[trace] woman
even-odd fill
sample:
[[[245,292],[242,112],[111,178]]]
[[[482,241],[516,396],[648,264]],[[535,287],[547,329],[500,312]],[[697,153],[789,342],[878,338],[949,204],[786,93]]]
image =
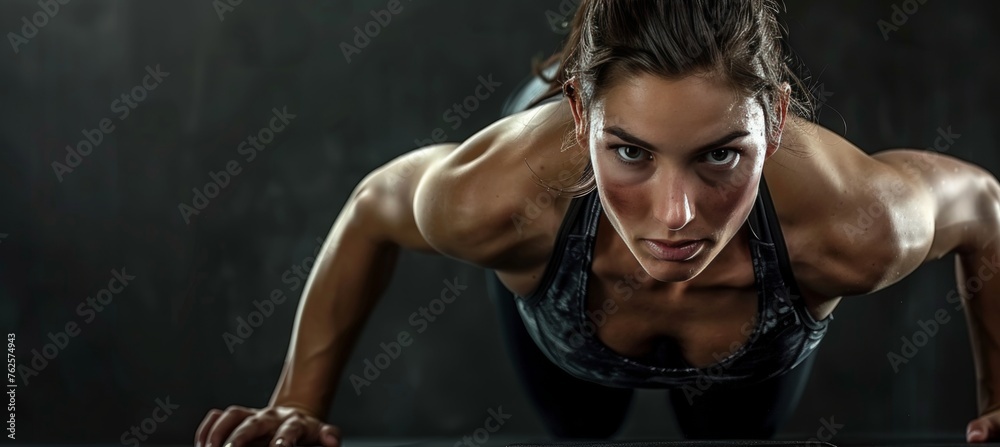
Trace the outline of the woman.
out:
[[[406,154],[371,173],[357,187],[331,231],[301,302],[286,366],[268,408],[211,410],[197,431],[196,444],[215,447],[268,438],[273,446],[306,443],[339,444],[340,430],[321,421],[362,323],[386,284],[400,248],[438,253],[486,267],[508,343],[522,380],[552,434],[563,437],[609,437],[618,430],[635,388],[668,388],[682,430],[688,438],[766,438],[772,436],[797,403],[817,345],[841,296],[871,293],[899,281],[927,261],[957,253],[957,275],[970,326],[979,382],[979,417],[968,424],[969,442],[1000,438],[1000,286],[981,277],[974,291],[964,287],[1000,255],[1000,184],[988,171],[943,155],[904,149],[868,154],[812,122],[807,94],[785,63],[775,0],[725,1],[586,0],[581,5],[547,93],[527,109],[501,119],[462,143],[429,146]],[[879,209],[885,212],[860,229],[856,209]]]

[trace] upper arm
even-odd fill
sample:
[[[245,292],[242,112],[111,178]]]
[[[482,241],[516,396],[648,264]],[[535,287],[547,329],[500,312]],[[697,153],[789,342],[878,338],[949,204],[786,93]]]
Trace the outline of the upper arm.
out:
[[[923,264],[952,252],[965,250],[987,238],[996,237],[997,195],[996,179],[983,169],[949,156],[922,150],[897,149],[864,156],[867,160],[846,174],[856,186],[848,188],[833,224],[825,227],[825,242],[828,265],[836,277],[835,286],[849,295],[868,293],[890,286],[910,274]]]
[[[991,173],[980,167],[953,157],[929,151],[900,149],[877,153],[872,157],[891,167],[911,188],[917,190],[920,197],[921,210],[932,223],[933,235],[925,256],[920,262],[938,259],[950,253],[976,250],[997,237],[997,223],[1000,212],[998,205],[1000,198],[1000,184]]]
[[[356,187],[351,197],[353,220],[360,231],[376,243],[391,243],[410,250],[426,252],[436,252],[435,248],[420,230],[417,224],[418,211],[415,207],[418,186],[434,165],[454,151],[458,144],[454,143],[445,143],[423,147],[403,154],[369,173]]]
[[[560,213],[570,201],[566,196],[553,198],[532,179],[532,173],[524,163],[550,176],[579,169],[560,147],[572,118],[560,120],[557,105],[548,105],[501,119],[462,142],[428,146],[403,155],[369,174],[355,191],[355,199],[368,218],[360,220],[366,232],[381,240],[388,240],[410,249],[434,252],[484,267],[514,271],[532,268],[548,260],[551,239],[557,231],[562,218]],[[551,200],[531,209],[526,209],[531,200],[540,196]],[[515,216],[529,214],[531,224],[520,224]]]
[[[529,111],[505,117],[477,133],[442,157],[430,163],[416,187],[414,198],[415,221],[422,235],[440,253],[484,267],[513,272],[534,268],[548,261],[551,250],[551,244],[562,220],[562,214],[571,199],[568,195],[554,196],[536,181],[550,182],[556,175],[573,177],[579,170],[577,152],[560,150],[566,132],[573,123],[571,118],[559,119],[563,111],[556,105],[546,105]],[[535,172],[541,173],[539,178],[533,178]]]
[[[510,153],[504,145],[508,140],[502,119],[460,143],[447,143],[425,146],[402,155],[373,171],[360,182],[352,197],[365,217],[359,220],[368,233],[379,239],[389,241],[408,249],[437,253],[478,264],[510,245],[510,220],[506,217],[513,204],[510,198],[523,196],[517,192],[516,182],[511,182],[509,164],[500,154]]]

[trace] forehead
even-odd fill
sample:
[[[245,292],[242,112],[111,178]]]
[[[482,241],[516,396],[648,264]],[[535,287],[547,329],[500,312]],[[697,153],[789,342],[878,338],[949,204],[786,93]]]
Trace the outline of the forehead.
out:
[[[754,98],[740,93],[721,80],[714,77],[693,75],[678,79],[669,79],[645,73],[623,79],[610,87],[594,105],[594,119],[603,121],[598,127],[617,125],[635,132],[641,132],[650,138],[667,141],[680,139],[687,140],[701,133],[712,134],[743,127],[755,134],[755,121],[762,121],[763,113]]]

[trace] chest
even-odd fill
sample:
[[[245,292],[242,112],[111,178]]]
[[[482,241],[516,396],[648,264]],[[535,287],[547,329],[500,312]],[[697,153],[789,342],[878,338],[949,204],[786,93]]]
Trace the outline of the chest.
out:
[[[735,352],[747,342],[757,324],[759,300],[749,249],[729,253],[700,275],[701,279],[681,284],[660,282],[648,276],[631,254],[611,241],[597,237],[584,306],[586,318],[595,328],[596,337],[608,348],[625,357],[644,357],[665,343],[676,349],[688,364],[698,367],[708,366]]]
[[[735,352],[749,341],[758,322],[760,300],[747,231],[740,231],[701,274],[685,283],[668,283],[658,281],[647,274],[609,223],[603,219],[598,224],[582,308],[583,316],[594,328],[595,337],[608,348],[622,356],[642,358],[665,345],[674,348],[690,366],[702,367],[711,365]],[[497,273],[511,291],[525,296],[538,287],[544,278],[545,266],[541,266],[535,271],[512,274]],[[806,294],[802,300],[814,319],[821,320],[831,312],[839,299],[830,300]]]

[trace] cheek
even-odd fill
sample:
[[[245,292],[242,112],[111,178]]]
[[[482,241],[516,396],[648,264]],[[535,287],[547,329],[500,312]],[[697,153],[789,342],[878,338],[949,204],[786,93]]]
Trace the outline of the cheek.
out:
[[[721,185],[714,185],[705,190],[698,204],[698,212],[712,222],[714,226],[721,228],[727,224],[738,225],[743,221],[737,218],[750,211],[756,197],[754,186],[760,177],[752,175],[735,177]]]
[[[649,206],[648,192],[641,188],[616,182],[610,179],[604,179],[599,186],[599,193],[602,198],[602,204],[609,218],[618,222],[624,222],[640,220],[646,217]]]

